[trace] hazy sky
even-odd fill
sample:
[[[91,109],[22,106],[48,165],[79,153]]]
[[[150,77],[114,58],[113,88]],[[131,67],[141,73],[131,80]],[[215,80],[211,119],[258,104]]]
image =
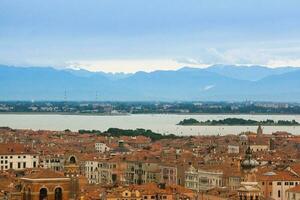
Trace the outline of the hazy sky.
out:
[[[150,71],[156,69],[173,69],[183,66],[204,66],[217,63],[228,64],[260,64],[274,67],[287,65],[300,66],[300,0],[295,0],[0,0],[0,64],[35,66],[50,66],[63,67],[67,66],[80,67],[96,71],[122,71],[129,72],[141,70]]]

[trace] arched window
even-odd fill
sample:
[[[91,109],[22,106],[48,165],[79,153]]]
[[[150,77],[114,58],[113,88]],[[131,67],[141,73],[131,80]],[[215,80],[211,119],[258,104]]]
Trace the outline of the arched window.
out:
[[[60,188],[56,188],[55,191],[55,200],[62,200],[62,189]]]
[[[73,156],[71,156],[70,159],[70,164],[76,164],[76,158]]]
[[[47,189],[45,188],[41,188],[40,191],[39,196],[39,200],[47,200]]]

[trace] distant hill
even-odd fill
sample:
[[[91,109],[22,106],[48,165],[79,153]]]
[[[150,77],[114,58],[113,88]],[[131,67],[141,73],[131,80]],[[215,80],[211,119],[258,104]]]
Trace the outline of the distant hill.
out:
[[[194,100],[233,101],[251,100],[270,101],[300,101],[300,68],[290,67],[285,67],[272,69],[267,67],[255,66],[229,66],[217,65],[202,69],[185,67],[175,71],[169,71],[139,72],[132,74],[117,73],[91,72],[84,70],[71,70],[73,69],[60,70],[49,67],[15,67],[0,65],[0,100],[62,100],[66,97],[69,100],[95,100],[97,93],[98,100],[127,101],[148,101],[157,100],[164,101],[183,100],[190,101]]]
[[[212,66],[207,68],[206,70],[212,72],[218,73],[218,74],[237,79],[243,80],[247,80],[256,81],[269,76],[273,75],[277,75],[297,70],[300,68],[294,67],[286,67],[274,68],[270,68],[263,66],[244,66],[224,65],[214,65]]]

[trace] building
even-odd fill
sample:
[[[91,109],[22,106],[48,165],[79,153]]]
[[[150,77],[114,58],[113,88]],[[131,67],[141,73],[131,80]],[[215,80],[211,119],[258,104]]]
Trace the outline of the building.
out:
[[[65,157],[61,155],[42,155],[44,156],[40,156],[40,166],[41,168],[50,169],[57,171],[63,171],[64,167],[65,159]]]
[[[88,180],[88,183],[93,184],[101,184],[105,185],[108,184],[112,185],[116,183],[117,181],[117,173],[115,172],[117,167],[117,164],[115,163],[109,162],[106,160],[101,160],[97,161],[86,161],[85,168],[85,175]]]
[[[70,187],[70,178],[65,177],[62,173],[55,172],[51,170],[45,169],[40,169],[42,170],[34,171],[33,173],[26,176],[20,179],[22,184],[22,193],[21,191],[22,200],[45,200],[43,199],[52,200],[67,200],[69,199]]]
[[[160,174],[161,176],[161,171],[159,163],[144,162],[138,161],[127,161],[127,168],[125,174],[126,184],[137,184],[139,185],[149,183],[159,183],[161,179]]]
[[[241,185],[239,189],[238,190],[238,195],[240,200],[259,200],[263,198],[261,191],[261,189],[258,184],[257,182],[241,182]]]
[[[27,168],[34,168],[38,167],[39,162],[39,158],[38,154],[33,151],[29,148],[23,145],[19,144],[0,144],[0,170],[7,170],[11,169],[16,170],[23,170]]]
[[[160,173],[161,171],[160,178],[161,178],[160,183],[164,183],[168,185],[176,185],[177,183],[177,167],[166,165],[161,165],[160,168]]]
[[[289,200],[299,200],[300,198],[300,185],[297,186],[292,188],[291,188],[286,191],[286,199]]]
[[[286,170],[271,170],[273,171],[268,171],[262,174],[259,174],[257,177],[259,184],[262,190],[263,195],[267,198],[271,198],[275,200],[285,200],[287,199],[286,194],[287,191],[292,188],[300,184],[300,177]]]
[[[223,171],[213,170],[196,169],[191,165],[189,169],[185,172],[185,187],[196,191],[203,191],[211,189],[215,187],[222,187],[223,185]]]
[[[237,145],[228,145],[228,154],[239,154],[239,146]]]
[[[103,153],[108,151],[111,149],[104,143],[95,143],[95,150],[98,152]]]

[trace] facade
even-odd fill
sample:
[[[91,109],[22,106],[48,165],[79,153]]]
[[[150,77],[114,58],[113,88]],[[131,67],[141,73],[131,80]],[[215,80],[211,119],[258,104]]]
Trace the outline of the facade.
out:
[[[65,177],[63,174],[57,173],[50,170],[41,170],[39,171],[29,175],[22,178],[21,177],[22,189],[21,196],[22,196],[21,200],[45,200],[43,199],[52,200],[67,200],[69,199],[70,187],[70,179]]]
[[[161,179],[160,177],[161,173],[160,167],[158,163],[137,162],[129,162],[131,161],[127,162],[127,168],[125,172],[126,185],[127,184],[139,184],[139,185],[147,183],[159,183]]]
[[[286,193],[286,199],[289,200],[299,200],[300,198],[300,185],[295,187],[294,187],[287,190]]]
[[[269,145],[263,144],[250,144],[250,149],[254,152],[264,151],[268,151],[269,149]]]
[[[256,182],[241,182],[241,185],[239,189],[238,190],[238,195],[240,200],[258,200],[262,199],[262,197],[261,188],[260,188],[258,183]]]
[[[116,182],[117,181],[113,178],[115,177],[116,178],[113,172],[116,168],[116,164],[107,162],[105,161],[86,161],[85,168],[85,175],[88,180],[89,183],[92,184],[112,184]]]
[[[55,155],[48,155],[46,156],[40,156],[40,166],[41,168],[50,169],[57,171],[63,171],[64,167],[65,159],[63,156]]]
[[[127,164],[124,162],[109,162],[106,160],[101,160],[97,161],[86,161],[85,164],[85,175],[88,181],[88,183],[92,184],[113,185],[119,183],[125,183],[125,179],[124,176]]]
[[[161,167],[160,165],[160,170],[161,174],[160,177],[161,178],[160,182],[163,183],[167,184],[168,185],[176,185],[177,183],[177,167],[163,165]]]
[[[95,150],[98,152],[103,153],[108,151],[111,149],[104,143],[95,143]]]
[[[223,185],[223,172],[219,171],[205,170],[198,170],[191,166],[185,173],[186,178],[185,179],[185,187],[196,191],[203,191],[211,189],[215,187],[222,187]]]
[[[287,199],[286,192],[290,189],[296,186],[300,185],[300,177],[298,177],[287,171],[270,171],[258,176],[259,184],[262,190],[263,195],[267,198],[271,198],[275,200],[283,200]]]
[[[235,145],[228,145],[228,153],[231,154],[239,154],[239,146]]]
[[[39,163],[39,155],[33,152],[28,148],[22,145],[18,144],[0,144],[0,171],[12,169],[15,170],[23,170],[27,168],[34,168],[38,167]]]

